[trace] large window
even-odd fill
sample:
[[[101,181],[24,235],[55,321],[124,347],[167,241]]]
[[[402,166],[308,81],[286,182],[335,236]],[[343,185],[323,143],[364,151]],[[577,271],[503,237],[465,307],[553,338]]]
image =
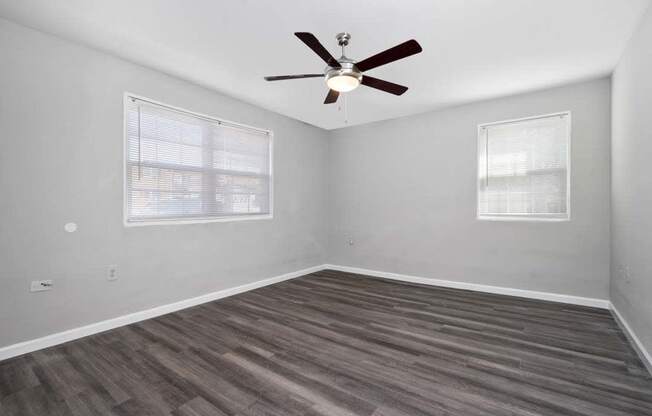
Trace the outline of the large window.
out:
[[[570,218],[569,196],[570,112],[556,114],[511,121],[486,124],[479,127],[478,166],[478,218],[483,219],[540,219],[565,220]]]
[[[178,221],[206,221],[261,218],[268,218],[272,213],[271,199],[272,175],[271,168],[271,135],[269,131],[236,124],[166,106],[135,97],[127,96],[125,102],[125,152],[125,220],[127,224],[142,224]]]

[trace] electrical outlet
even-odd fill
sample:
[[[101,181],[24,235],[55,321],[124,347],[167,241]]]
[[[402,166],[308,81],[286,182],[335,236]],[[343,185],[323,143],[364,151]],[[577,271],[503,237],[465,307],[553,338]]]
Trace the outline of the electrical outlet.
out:
[[[107,274],[106,276],[108,281],[114,281],[118,279],[118,266],[116,265],[109,265],[107,268]]]
[[[30,292],[48,291],[52,289],[53,287],[53,280],[42,280],[38,281],[32,281],[30,285]]]

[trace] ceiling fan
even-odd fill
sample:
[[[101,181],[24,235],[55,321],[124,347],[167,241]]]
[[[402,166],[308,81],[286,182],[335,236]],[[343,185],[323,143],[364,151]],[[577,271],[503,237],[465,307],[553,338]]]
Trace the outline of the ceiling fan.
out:
[[[336,60],[325,48],[313,34],[306,32],[297,32],[294,34],[319,56],[328,65],[321,74],[307,74],[272,76],[265,77],[265,81],[275,81],[295,79],[325,77],[329,91],[323,104],[335,103],[342,92],[348,92],[357,88],[360,84],[396,95],[401,95],[407,91],[407,87],[390,82],[364,75],[363,72],[401,59],[418,53],[423,50],[416,40],[412,39],[358,62],[345,56],[345,48],[352,36],[348,33],[339,33],[336,38],[342,49],[342,56]]]

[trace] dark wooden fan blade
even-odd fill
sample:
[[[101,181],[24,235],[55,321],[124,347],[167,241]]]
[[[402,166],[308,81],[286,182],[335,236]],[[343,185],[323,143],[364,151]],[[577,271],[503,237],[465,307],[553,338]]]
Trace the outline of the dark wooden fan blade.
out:
[[[325,48],[318,40],[313,34],[306,32],[295,32],[295,35],[318,55],[322,58],[322,60],[328,64],[329,66],[338,68],[342,66],[337,62],[337,61]]]
[[[386,81],[368,76],[364,74],[362,79],[361,84],[390,93],[396,95],[401,95],[407,91],[408,87]]]
[[[356,67],[363,72],[382,65],[399,60],[406,57],[413,55],[422,51],[421,47],[416,40],[412,39],[368,58],[360,62],[356,63]]]
[[[296,79],[309,78],[324,77],[324,74],[300,74],[296,75],[289,75],[273,76],[269,76],[263,77],[267,81],[274,81],[285,80]]]
[[[329,104],[334,103],[336,102],[338,98],[340,93],[338,91],[330,89],[328,93],[324,102],[324,104]]]

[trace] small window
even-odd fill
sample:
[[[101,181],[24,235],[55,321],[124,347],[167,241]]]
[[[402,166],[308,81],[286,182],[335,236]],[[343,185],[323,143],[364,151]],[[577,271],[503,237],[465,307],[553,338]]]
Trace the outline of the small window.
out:
[[[566,220],[570,218],[569,196],[570,184],[569,164],[570,146],[570,112],[556,114],[511,121],[486,124],[479,126],[478,153],[478,219],[537,219]]]
[[[240,125],[151,102],[127,95],[125,102],[125,224],[145,224],[180,221],[191,222],[262,218],[270,218],[272,210],[271,201],[272,178],[271,163],[272,134],[268,131]]]

